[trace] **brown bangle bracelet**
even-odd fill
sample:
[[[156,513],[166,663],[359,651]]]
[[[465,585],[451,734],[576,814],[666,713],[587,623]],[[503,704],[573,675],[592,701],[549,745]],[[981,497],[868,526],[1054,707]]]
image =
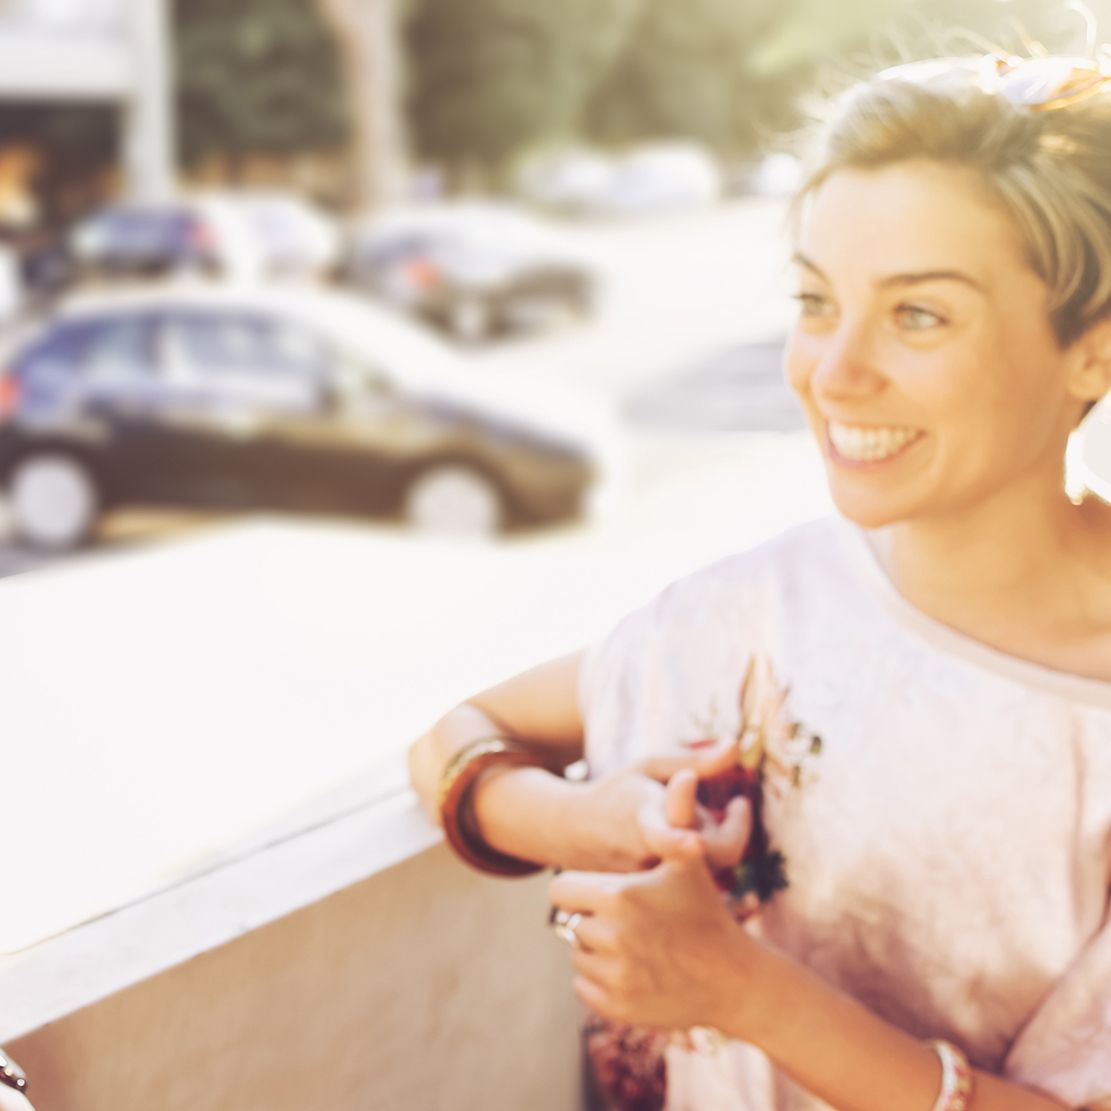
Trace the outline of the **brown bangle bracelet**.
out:
[[[461,859],[479,871],[498,876],[523,876],[544,870],[541,865],[499,852],[465,829],[462,820],[469,793],[480,774],[492,766],[539,767],[544,765],[519,745],[500,737],[490,737],[471,742],[454,755],[445,768],[440,778],[438,800],[443,830],[448,843]]]

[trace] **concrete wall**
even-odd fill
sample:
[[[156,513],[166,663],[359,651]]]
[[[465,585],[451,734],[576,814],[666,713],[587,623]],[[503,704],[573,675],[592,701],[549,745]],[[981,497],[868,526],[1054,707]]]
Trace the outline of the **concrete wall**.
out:
[[[13,1042],[6,1047],[28,1072],[37,1111],[432,1111],[574,1111],[580,1104],[577,1016],[567,949],[547,931],[546,877],[500,882],[469,873],[440,845],[360,883]]]

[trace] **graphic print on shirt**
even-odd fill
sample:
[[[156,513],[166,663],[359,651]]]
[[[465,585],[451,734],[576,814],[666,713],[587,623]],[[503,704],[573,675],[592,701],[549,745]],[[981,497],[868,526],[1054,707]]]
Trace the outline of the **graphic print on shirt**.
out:
[[[738,746],[736,764],[699,784],[698,799],[717,821],[722,820],[730,800],[741,795],[748,798],[752,811],[752,831],[743,857],[737,866],[718,870],[715,876],[721,895],[738,921],[743,921],[788,884],[785,858],[772,847],[762,818],[765,791],[780,796],[814,781],[822,742],[818,736],[790,718],[787,708],[789,689],[779,683],[769,659],[754,655],[749,659],[737,698],[740,725],[732,738],[720,724],[716,706],[711,705],[708,719],[694,722],[699,739],[680,742],[689,750],[711,747],[731,740]],[[583,1026],[586,1050],[609,1111],[661,1111],[666,1101],[666,1051],[669,1044],[707,1056],[717,1055],[726,1043],[720,1034],[710,1029],[671,1032],[614,1023],[591,1013]]]
[[[740,725],[732,740],[738,745],[736,765],[699,784],[698,801],[720,821],[730,800],[738,796],[748,797],[752,810],[752,831],[742,862],[734,868],[718,871],[718,886],[734,900],[734,910],[742,919],[754,910],[752,895],[762,904],[788,885],[785,860],[781,852],[773,848],[763,821],[765,792],[781,797],[793,788],[802,788],[816,777],[816,760],[821,751],[821,738],[790,717],[786,708],[790,689],[780,684],[770,661],[765,656],[751,656],[739,691]],[[683,742],[684,747],[694,750],[722,743],[727,739],[717,722],[716,707],[712,706],[709,720],[695,722],[700,734],[699,740]]]

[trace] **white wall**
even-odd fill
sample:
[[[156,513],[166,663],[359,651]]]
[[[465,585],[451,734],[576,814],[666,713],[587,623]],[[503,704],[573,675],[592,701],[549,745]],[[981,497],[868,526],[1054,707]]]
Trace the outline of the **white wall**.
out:
[[[36,1111],[370,1111],[574,1111],[581,1105],[576,1005],[571,993],[568,949],[547,930],[546,876],[517,882],[482,878],[457,863],[441,845],[414,858],[8,1044],[12,1056],[29,1072]]]

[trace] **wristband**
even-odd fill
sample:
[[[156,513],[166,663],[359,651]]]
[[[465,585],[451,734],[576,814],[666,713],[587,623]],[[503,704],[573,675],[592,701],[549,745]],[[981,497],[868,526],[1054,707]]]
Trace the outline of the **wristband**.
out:
[[[439,782],[438,801],[443,831],[450,846],[463,861],[481,872],[501,876],[523,876],[543,871],[542,865],[504,854],[487,845],[476,833],[468,828],[464,819],[474,783],[482,772],[493,766],[526,767],[542,767],[543,763],[517,744],[502,737],[490,737],[473,741],[457,752],[445,767]]]
[[[927,1043],[928,1047],[936,1053],[942,1063],[942,1086],[932,1111],[967,1111],[971,1099],[973,1075],[971,1067],[965,1054],[955,1046],[945,1040],[934,1040]]]

